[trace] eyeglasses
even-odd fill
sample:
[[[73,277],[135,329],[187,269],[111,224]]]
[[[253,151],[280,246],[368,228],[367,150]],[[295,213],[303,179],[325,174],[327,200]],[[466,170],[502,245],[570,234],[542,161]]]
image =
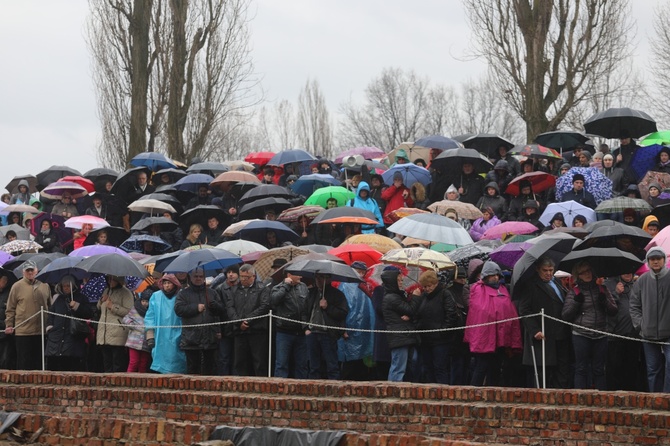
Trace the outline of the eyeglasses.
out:
[[[244,279],[249,279],[255,277],[252,275],[241,275],[240,273],[239,278]]]

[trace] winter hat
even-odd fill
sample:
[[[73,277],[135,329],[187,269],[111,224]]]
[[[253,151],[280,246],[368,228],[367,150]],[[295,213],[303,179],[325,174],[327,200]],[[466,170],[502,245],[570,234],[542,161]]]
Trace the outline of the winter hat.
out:
[[[367,270],[367,266],[365,262],[361,261],[354,261],[350,266],[355,269],[366,270]]]
[[[508,171],[509,165],[507,161],[502,159],[497,161],[494,167],[494,170],[503,170]]]
[[[585,176],[579,173],[575,173],[573,176],[572,181],[573,184],[576,181],[580,180],[583,182],[585,182]]]
[[[665,252],[662,247],[656,246],[658,247],[654,247],[649,250],[646,256],[646,260],[649,261],[649,259],[653,257],[657,257],[662,256],[665,260],[667,257]]]
[[[397,161],[398,158],[403,158],[407,160],[409,160],[407,153],[404,149],[399,149],[396,153],[395,157]]]
[[[623,217],[636,217],[636,213],[634,209],[630,208],[625,208],[623,211]]]
[[[458,215],[456,210],[452,208],[448,208],[446,211],[445,216],[446,217],[456,221],[458,220]]]
[[[535,209],[539,209],[539,207],[537,201],[533,200],[527,200],[524,206],[523,205],[523,209],[531,208]]]
[[[572,166],[572,165],[568,163],[565,163],[560,166],[560,170],[566,169],[569,170]]]
[[[606,160],[614,160],[614,159],[613,155],[608,153],[609,154],[604,155],[603,157],[603,161]]]
[[[481,276],[483,278],[494,275],[502,275],[501,270],[497,263],[496,263],[492,261],[486,261],[482,269]]]
[[[297,181],[298,177],[295,175],[290,175],[288,176],[286,181],[288,182],[293,181]]]
[[[587,159],[588,160],[590,161],[592,157],[590,153],[586,150],[584,150],[581,155],[585,156]]]
[[[401,172],[397,171],[393,173],[393,179],[394,181],[400,179],[398,180],[403,180],[403,177]]]
[[[167,281],[173,284],[177,289],[181,288],[181,284],[177,278],[174,274],[164,274],[161,279],[161,281]]]
[[[660,192],[662,191],[662,187],[661,187],[660,183],[656,182],[651,182],[649,185],[649,189],[654,188],[655,188]]]
[[[452,193],[456,193],[458,197],[460,195],[457,188],[456,188],[454,184],[451,184],[444,194],[444,198],[446,201],[447,197],[447,194]]]
[[[273,260],[273,261],[271,268],[275,269],[276,268],[280,268],[289,262],[286,259],[282,258],[277,258]]]

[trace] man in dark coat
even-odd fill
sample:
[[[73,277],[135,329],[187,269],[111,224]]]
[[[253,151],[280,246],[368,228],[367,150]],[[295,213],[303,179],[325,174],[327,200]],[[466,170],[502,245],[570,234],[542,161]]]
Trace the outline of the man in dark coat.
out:
[[[465,162],[462,166],[462,172],[459,177],[459,181],[455,184],[460,184],[458,191],[460,195],[460,201],[476,205],[476,204],[482,195],[484,188],[484,180],[480,175],[475,172],[473,164]]]
[[[561,202],[571,201],[571,200],[590,208],[594,210],[597,205],[595,199],[592,194],[585,189],[585,179],[582,174],[576,173],[572,177],[573,189],[563,194]]]

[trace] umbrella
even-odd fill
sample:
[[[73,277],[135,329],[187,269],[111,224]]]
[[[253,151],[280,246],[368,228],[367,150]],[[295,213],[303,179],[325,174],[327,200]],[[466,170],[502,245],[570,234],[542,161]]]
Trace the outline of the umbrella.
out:
[[[403,178],[403,182],[406,187],[410,187],[417,181],[426,187],[432,180],[430,172],[426,168],[413,164],[409,163],[407,164],[397,164],[381,174],[385,183],[389,185],[393,185],[393,178],[396,172],[400,172]]]
[[[383,254],[367,245],[361,244],[349,244],[328,250],[328,253],[336,256],[345,261],[349,266],[355,261],[363,261],[368,267],[380,262],[380,260]]]
[[[252,152],[245,156],[244,161],[262,166],[266,165],[277,153],[267,151],[265,152]]]
[[[190,272],[197,268],[201,268],[205,271],[206,275],[216,275],[216,272],[234,264],[242,263],[242,259],[230,252],[222,249],[212,248],[183,252],[164,268],[164,272],[169,273]]]
[[[205,226],[207,222],[211,218],[215,218],[220,222],[226,221],[228,215],[221,208],[215,205],[199,205],[184,212],[180,218],[180,226],[187,232],[192,224],[197,223]]]
[[[501,146],[505,146],[509,150],[513,148],[515,145],[508,140],[498,135],[485,133],[478,133],[462,141],[463,146],[467,148],[471,148],[476,150],[490,158],[495,158],[497,155],[497,149]]]
[[[441,135],[432,135],[419,139],[414,142],[415,145],[425,147],[432,149],[437,149],[444,150],[460,148],[462,147],[462,144],[455,140]]]
[[[425,213],[429,213],[427,211],[416,208],[401,207],[391,212],[388,216],[391,221],[395,222],[401,219],[410,215]]]
[[[31,232],[35,237],[41,230],[41,225],[44,220],[51,220],[52,231],[56,233],[62,249],[72,243],[73,239],[73,231],[65,226],[66,219],[59,215],[51,214],[42,212],[31,219]]]
[[[8,231],[14,231],[18,240],[30,240],[30,231],[22,226],[15,224],[11,224],[9,225],[0,227],[0,233],[4,239],[3,242],[7,242],[6,237]]]
[[[12,261],[8,262],[3,265],[5,269],[12,269],[17,278],[22,278],[22,265],[26,260],[30,260],[36,264],[38,271],[40,271],[47,267],[50,263],[59,258],[64,258],[67,256],[62,253],[40,253],[36,254],[23,254]]]
[[[83,197],[89,194],[88,193],[87,189],[77,183],[64,181],[58,181],[50,184],[43,189],[40,194],[42,197],[54,200],[60,200],[64,194],[70,194],[74,199]]]
[[[38,214],[43,212],[41,210],[37,209],[33,206],[26,204],[11,204],[13,205],[8,205],[4,208],[2,210],[1,214],[6,215],[13,212],[21,213]]]
[[[106,245],[117,247],[124,241],[128,238],[129,234],[124,228],[110,226],[105,228],[98,230],[91,231],[84,242],[84,246],[95,245],[98,243],[98,236],[102,230],[107,234],[107,238]]]
[[[653,182],[659,183],[662,189],[670,188],[670,174],[661,172],[650,171],[645,174],[642,180],[638,184],[638,186],[642,199],[647,200],[649,197],[649,185]],[[3,213],[8,211],[9,206],[3,210]]]
[[[293,207],[285,210],[277,217],[277,221],[286,222],[295,222],[299,220],[303,215],[311,220],[319,214],[325,210],[321,206],[311,205],[303,205],[301,206]]]
[[[531,144],[525,145],[515,146],[509,153],[513,155],[526,157],[530,158],[549,159],[562,159],[561,155],[554,149],[537,144]]]
[[[118,276],[130,276],[142,278],[146,278],[149,274],[145,268],[135,260],[126,255],[122,255],[117,253],[109,253],[90,256],[78,264],[78,268],[82,269],[90,274],[95,273]]]
[[[612,197],[612,183],[610,179],[606,177],[595,168],[587,167],[573,167],[566,173],[559,177],[556,181],[556,198],[559,202],[564,194],[572,189],[572,179],[574,174],[578,173],[583,175],[585,179],[585,184],[584,188],[593,195],[597,204]]]
[[[482,239],[504,239],[507,235],[530,234],[538,232],[538,228],[531,223],[519,221],[508,221],[488,229],[483,233]]]
[[[221,174],[229,171],[229,167],[224,164],[216,162],[203,162],[201,163],[197,163],[192,165],[186,169],[186,172],[190,174],[205,174],[211,176],[212,178],[216,177]]]
[[[236,234],[240,238],[253,241],[262,244],[267,241],[267,233],[271,231],[276,234],[278,244],[282,244],[286,242],[296,243],[301,237],[281,222],[265,220],[260,220],[249,223]]]
[[[617,138],[628,137],[637,138],[657,131],[656,123],[647,113],[637,110],[629,108],[610,108],[610,109],[600,112],[594,114],[584,122],[584,126],[586,133],[600,136],[607,138]]]
[[[131,228],[132,231],[143,231],[149,229],[151,226],[156,225],[160,226],[161,232],[174,230],[178,226],[176,222],[170,218],[162,217],[145,217],[140,220],[134,225]]]
[[[96,190],[101,191],[105,191],[105,184],[110,181],[113,184],[116,180],[119,174],[117,171],[111,169],[105,168],[94,168],[84,173],[83,177],[92,181],[96,185]]]
[[[559,212],[563,214],[566,224],[573,221],[577,215],[581,215],[585,217],[588,223],[597,220],[595,211],[574,201],[570,200],[570,201],[554,203],[550,203],[540,217],[538,220],[546,226],[549,226],[554,215]]]
[[[251,241],[241,240],[232,240],[218,244],[215,248],[219,249],[223,249],[228,251],[240,257],[246,254],[257,252],[261,251],[262,252],[269,250],[262,245]]]
[[[134,195],[135,187],[137,184],[137,174],[140,172],[145,172],[148,176],[152,173],[149,168],[142,166],[128,169],[117,176],[117,177],[113,184],[110,192],[115,195],[121,197],[131,196]]]
[[[239,212],[239,218],[245,219],[254,218],[260,218],[264,217],[267,210],[274,210],[277,214],[284,210],[291,208],[294,204],[283,198],[268,197],[270,198],[263,198],[254,200],[243,205]]]
[[[15,259],[15,257],[8,253],[1,251],[0,252],[0,265],[3,265],[8,262]]]
[[[323,187],[334,186],[339,186],[343,183],[329,174],[312,174],[300,176],[296,182],[291,186],[291,190],[298,195],[309,196],[316,190]]]
[[[16,176],[4,187],[12,194],[18,193],[18,183],[22,180],[26,180],[28,183],[28,192],[32,194],[32,193],[37,192],[37,178],[32,175],[22,175],[20,176]]]
[[[283,259],[290,261],[299,256],[307,254],[311,251],[303,247],[291,246],[286,246],[267,250],[261,254],[254,264],[254,268],[261,279],[265,279],[270,275],[271,266],[275,259]]]
[[[533,142],[543,146],[557,150],[571,148],[589,141],[589,137],[577,131],[561,130],[551,131],[539,134],[535,138]]]
[[[526,242],[513,242],[504,244],[489,253],[489,258],[493,261],[497,263],[502,267],[512,269],[516,263],[533,244]]]
[[[582,239],[590,233],[583,227],[558,227],[556,228],[544,231],[542,235],[555,235],[563,233],[577,238]],[[530,240],[531,242],[534,240]]]
[[[394,164],[396,161],[395,157],[396,153],[400,150],[404,150],[407,154],[410,162],[414,162],[418,159],[422,159],[428,161],[430,157],[431,148],[421,146],[412,142],[403,142],[392,150],[387,156],[388,160],[390,164]]]
[[[360,244],[364,244],[382,253],[385,253],[393,249],[397,249],[402,248],[402,246],[390,238],[377,234],[359,234],[350,237],[343,242],[339,247]]]
[[[184,177],[179,180],[173,185],[176,190],[191,192],[195,194],[202,185],[209,188],[209,184],[215,179],[211,176],[203,173],[196,174],[191,174]]]
[[[164,175],[168,175],[171,184],[176,182],[180,179],[188,175],[184,170],[173,168],[165,168],[155,172],[153,177],[160,179]]]
[[[623,196],[621,196],[601,202],[594,211],[598,214],[608,214],[622,212],[626,209],[632,209],[638,212],[647,213],[651,211],[652,209],[651,205],[645,200]]]
[[[247,225],[253,222],[264,221],[260,219],[251,219],[249,220],[244,220],[230,225],[223,231],[222,235],[226,237],[231,237],[235,235],[242,229]]]
[[[652,238],[647,232],[637,227],[620,224],[616,225],[602,226],[595,229],[580,243],[575,246],[574,250],[581,250],[593,247],[618,247],[622,249],[622,243],[630,243],[631,248],[637,247],[639,251],[646,246]]]
[[[485,173],[489,171],[493,168],[493,164],[483,155],[476,150],[465,148],[459,148],[445,151],[432,160],[431,166],[438,167],[442,167],[451,170],[460,172],[463,164],[469,163],[473,165],[476,173]]]
[[[61,178],[67,176],[83,176],[80,172],[74,169],[67,166],[60,166],[54,165],[40,172],[36,176],[38,185],[38,189],[44,188],[52,183],[57,182]]]
[[[261,184],[246,192],[238,201],[239,205],[243,205],[254,201],[260,198],[276,197],[285,198],[291,198],[291,193],[287,188],[272,184]]]
[[[163,154],[158,152],[142,152],[131,159],[129,163],[135,167],[140,167],[142,166],[147,167],[154,172],[161,169],[170,168],[176,168],[177,166]]]
[[[225,161],[221,164],[223,164],[231,170],[242,170],[247,172],[251,172],[255,169],[254,165],[248,162],[240,160],[235,160],[231,161]]]
[[[83,215],[81,216],[71,217],[65,221],[65,227],[73,229],[81,229],[85,225],[91,225],[91,230],[96,230],[111,226],[106,220],[102,218],[90,215]]]
[[[449,252],[449,257],[458,266],[467,268],[471,259],[480,259],[484,261],[489,260],[489,254],[497,247],[502,246],[502,242],[498,240],[481,240],[472,244],[457,248]]]
[[[401,271],[403,283],[402,286],[404,290],[412,287],[415,287],[419,280],[420,275],[424,270],[418,266],[410,265],[398,265],[396,267]],[[374,265],[368,269],[365,275],[365,281],[371,285],[373,289],[382,285],[381,275],[384,269],[389,265],[380,263],[381,264]]]
[[[638,148],[633,154],[629,163],[629,167],[635,174],[635,178],[643,178],[648,171],[653,170],[657,167],[657,155],[664,147],[661,145],[648,145],[650,146]]]
[[[348,222],[353,223],[357,223],[356,219],[361,218],[372,220],[373,223],[361,223],[364,224],[378,224],[378,222],[375,215],[370,211],[359,208],[347,206],[329,209],[321,213],[312,220],[311,224],[318,224],[327,220],[328,220],[332,223],[344,223]],[[331,221],[337,219],[337,221]]]
[[[228,171],[230,172],[225,172],[215,177],[210,184],[213,187],[224,188],[235,183],[241,182],[252,183],[260,184],[261,182],[256,176],[248,172],[238,171]]]
[[[124,241],[120,246],[120,248],[128,252],[141,252],[144,248],[144,242],[152,242],[157,253],[163,253],[173,247],[171,245],[159,237],[146,234],[136,234],[138,235],[133,235]]]
[[[43,247],[36,242],[29,240],[15,240],[4,244],[0,246],[0,250],[9,253],[31,251],[36,252]]]
[[[505,193],[515,196],[520,195],[520,190],[519,183],[522,181],[531,181],[532,189],[536,194],[555,186],[556,182],[556,176],[545,172],[535,171],[537,172],[531,172],[525,173],[516,177],[510,182],[505,191]]]
[[[153,199],[147,199],[143,200],[137,200],[130,204],[127,208],[131,211],[152,214],[161,214],[164,212],[176,213],[174,207],[169,204]]]
[[[460,218],[464,218],[470,220],[475,220],[483,216],[482,211],[472,204],[458,201],[446,200],[442,200],[428,205],[428,210],[441,216],[445,216],[448,209],[452,209],[455,210]]]
[[[317,159],[307,151],[300,149],[295,149],[293,150],[287,150],[280,152],[276,154],[269,160],[267,164],[273,166],[281,166],[286,164],[303,162],[308,161],[317,161]]]
[[[414,265],[423,268],[438,270],[455,268],[456,264],[446,255],[426,248],[403,248],[392,250],[383,255],[381,259],[383,263],[399,264],[404,265]]]
[[[182,205],[178,198],[174,196],[167,193],[155,192],[150,194],[145,195],[139,198],[138,201],[145,200],[157,200],[171,205],[179,212],[182,207]]]
[[[74,257],[89,257],[97,255],[106,254],[117,254],[125,256],[129,256],[127,252],[121,249],[114,246],[108,245],[88,245],[74,250],[70,252],[69,256]]]
[[[75,183],[85,188],[89,194],[95,192],[95,186],[93,182],[89,179],[79,176],[66,176],[58,180],[58,182],[68,182]]]
[[[365,159],[370,160],[383,157],[387,154],[381,149],[375,147],[361,146],[363,147],[358,147],[347,150],[338,154],[334,161],[337,164],[342,164],[344,159],[353,156],[359,155]]]
[[[299,275],[303,277],[312,278],[319,274],[328,275],[332,281],[347,282],[364,282],[355,270],[348,265],[328,260],[300,260],[285,268],[287,272]]]
[[[473,243],[472,239],[466,230],[458,223],[446,217],[431,213],[429,214],[417,214],[406,217],[391,225],[387,231],[399,234],[433,242],[445,243],[460,246],[467,245]]]
[[[310,244],[306,245],[301,245],[302,248],[308,249],[312,252],[324,254],[329,252],[328,251],[333,248],[332,247],[328,245],[314,244]]]
[[[77,267],[84,259],[84,257],[74,257],[67,256],[55,259],[40,271],[36,278],[47,283],[57,283],[66,275],[71,275],[79,279],[85,278],[86,274],[83,270]]]
[[[612,277],[637,271],[644,262],[631,253],[613,247],[609,248],[603,248],[594,247],[583,250],[577,250],[572,252],[565,256],[559,265],[560,269],[564,271],[571,271],[580,262],[585,260],[589,262],[593,270],[596,277]]]
[[[666,226],[646,245],[645,250],[649,251],[648,250],[654,247],[658,246],[663,248],[666,252],[670,252],[670,226]]]
[[[654,145],[670,145],[670,131],[666,130],[664,131],[660,131],[649,134],[644,139],[640,140],[638,144],[643,147]]]
[[[355,193],[341,186],[330,186],[316,190],[313,194],[308,197],[304,204],[307,205],[317,205],[327,209],[327,200],[334,197],[337,201],[337,206],[344,206],[347,202],[355,197]]]
[[[517,284],[524,282],[531,278],[535,271],[535,264],[537,260],[544,256],[551,258],[557,266],[563,258],[571,251],[575,242],[575,238],[569,239],[547,237],[536,243],[525,252],[515,265],[512,274],[512,291]]]

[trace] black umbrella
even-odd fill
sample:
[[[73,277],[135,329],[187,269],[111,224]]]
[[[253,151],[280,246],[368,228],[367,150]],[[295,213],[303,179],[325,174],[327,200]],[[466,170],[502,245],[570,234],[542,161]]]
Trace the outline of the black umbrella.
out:
[[[560,269],[564,271],[571,271],[580,262],[585,260],[589,262],[593,270],[596,277],[610,277],[617,276],[621,274],[633,273],[639,269],[644,262],[631,253],[615,248],[602,248],[594,247],[582,250],[575,250],[564,257],[560,264]]]
[[[98,243],[98,237],[101,232],[105,232],[107,235],[107,239],[106,244],[112,246],[117,247],[121,245],[130,235],[124,228],[120,227],[109,226],[109,227],[102,228],[94,231],[91,231],[85,240],[83,245],[87,246],[94,245]]]
[[[238,182],[231,185],[230,192],[231,196],[238,200],[248,192],[260,185],[260,183],[246,182]]]
[[[27,180],[28,184],[29,193],[37,192],[37,187],[38,181],[36,177],[32,175],[19,175],[21,176],[16,176],[4,187],[12,194],[18,193],[18,183],[22,180]]]
[[[270,198],[263,198],[255,200],[244,205],[239,211],[239,219],[241,220],[257,218],[264,218],[266,210],[274,210],[277,215],[281,213],[283,210],[291,208],[294,205],[284,198],[268,197]]]
[[[106,254],[95,255],[87,258],[78,265],[79,268],[91,274],[95,273],[118,276],[129,276],[142,278],[146,278],[149,274],[145,268],[135,260],[129,257],[119,254],[112,253]]]
[[[165,268],[181,254],[187,252],[183,250],[177,251],[156,256],[153,262],[154,264],[154,271],[163,272]],[[147,260],[141,262],[142,264],[146,264],[151,263]]]
[[[81,280],[87,274],[82,270],[76,267],[86,258],[77,256],[73,257],[65,256],[64,257],[55,259],[44,268],[45,269],[40,270],[36,278],[47,283],[58,283],[66,275],[71,275]]]
[[[629,108],[612,108],[595,114],[585,121],[584,126],[586,133],[601,136],[607,138],[622,138],[626,137],[637,138],[650,133],[658,131],[656,123],[647,113],[637,110]]]
[[[165,168],[155,172],[154,177],[160,180],[163,175],[167,175],[170,179],[170,184],[177,182],[180,179],[189,174],[183,170],[179,169],[171,168]]]
[[[474,149],[462,148],[446,150],[432,160],[432,166],[446,168],[450,170],[460,171],[463,164],[468,163],[473,164],[476,173],[485,173],[493,169],[493,164],[483,155]]]
[[[546,256],[552,259],[557,266],[568,253],[571,252],[576,239],[572,238],[568,239],[564,238],[557,238],[547,237],[538,241],[524,253],[514,266],[511,284],[512,291],[516,284],[524,282],[530,279],[535,272],[535,264],[541,257]]]
[[[281,222],[266,220],[262,220],[258,221],[252,221],[239,231],[237,233],[237,238],[253,241],[263,245],[267,244],[267,233],[271,231],[275,233],[277,239],[277,243],[280,245],[286,242],[296,243],[300,238],[300,236]]]
[[[580,144],[584,144],[589,141],[589,137],[580,132],[565,130],[559,130],[555,131],[545,132],[536,136],[534,142],[543,146],[555,149],[565,149],[574,147]]]
[[[137,174],[140,172],[144,172],[149,176],[152,174],[149,168],[145,166],[131,168],[120,174],[115,181],[110,192],[117,196],[121,197],[125,200],[129,200],[134,193],[137,182]]]
[[[317,159],[307,151],[300,149],[295,149],[291,150],[287,150],[280,152],[275,155],[269,160],[267,164],[271,166],[281,166],[287,164],[294,163],[298,163],[308,161],[316,161]]]
[[[464,143],[462,142],[469,138],[476,135],[475,133],[466,133],[464,134],[457,135],[452,137],[451,139],[456,140],[457,142]]]
[[[68,176],[83,176],[80,172],[75,169],[71,168],[67,166],[60,166],[54,165],[36,175],[38,183],[37,187],[40,190],[44,188],[50,184],[57,181],[61,178]]]
[[[620,224],[614,225],[606,225],[598,227],[591,232],[582,242],[575,246],[574,250],[583,250],[594,247],[605,248],[613,248],[618,247],[625,250],[628,250],[622,247],[622,243],[630,243],[639,250],[644,248],[652,238],[647,232],[637,227]]]
[[[39,253],[28,256],[27,254],[22,254],[11,261],[4,264],[3,267],[6,269],[12,269],[17,278],[21,278],[23,274],[22,269],[22,265],[25,261],[30,260],[36,263],[38,271],[43,269],[53,261],[59,258],[66,257],[66,255],[62,253]]]
[[[358,283],[363,281],[355,270],[348,265],[328,260],[314,260],[307,259],[298,261],[285,269],[287,272],[309,278],[314,278],[317,274],[329,275],[331,280],[342,282],[354,282]]]
[[[98,190],[98,186],[99,184],[103,186],[102,190],[104,190],[104,186],[107,181],[114,183],[119,175],[117,171],[111,169],[105,168],[94,168],[84,173],[83,177],[93,181],[96,186],[96,190]]]
[[[432,135],[419,139],[414,142],[414,145],[433,149],[437,149],[444,150],[460,148],[461,144],[457,141],[451,138],[446,137],[441,135]]]
[[[368,218],[376,221],[377,219],[375,215],[370,211],[359,208],[347,206],[343,206],[326,210],[315,217],[310,224],[318,224],[320,221],[346,217],[355,217]]]
[[[187,233],[192,223],[197,223],[206,226],[207,222],[210,218],[216,218],[221,223],[227,218],[227,214],[219,207],[214,205],[200,205],[184,212],[180,218],[180,225]]]
[[[224,164],[216,162],[203,162],[201,163],[197,163],[192,165],[186,169],[186,173],[193,174],[197,173],[206,174],[215,177],[222,173],[227,172],[230,170],[228,166]]]
[[[287,188],[272,184],[262,184],[253,188],[244,194],[239,200],[239,205],[243,205],[252,202],[259,198],[276,197],[286,198],[291,197],[291,192]]]
[[[133,231],[144,231],[153,225],[159,225],[161,229],[161,232],[174,230],[178,225],[175,221],[165,217],[147,217],[143,218],[130,228]]]
[[[476,150],[490,158],[493,157],[498,157],[498,149],[500,146],[504,146],[509,150],[516,146],[512,142],[498,135],[485,133],[478,133],[462,141],[463,146],[467,148],[471,148]]]

